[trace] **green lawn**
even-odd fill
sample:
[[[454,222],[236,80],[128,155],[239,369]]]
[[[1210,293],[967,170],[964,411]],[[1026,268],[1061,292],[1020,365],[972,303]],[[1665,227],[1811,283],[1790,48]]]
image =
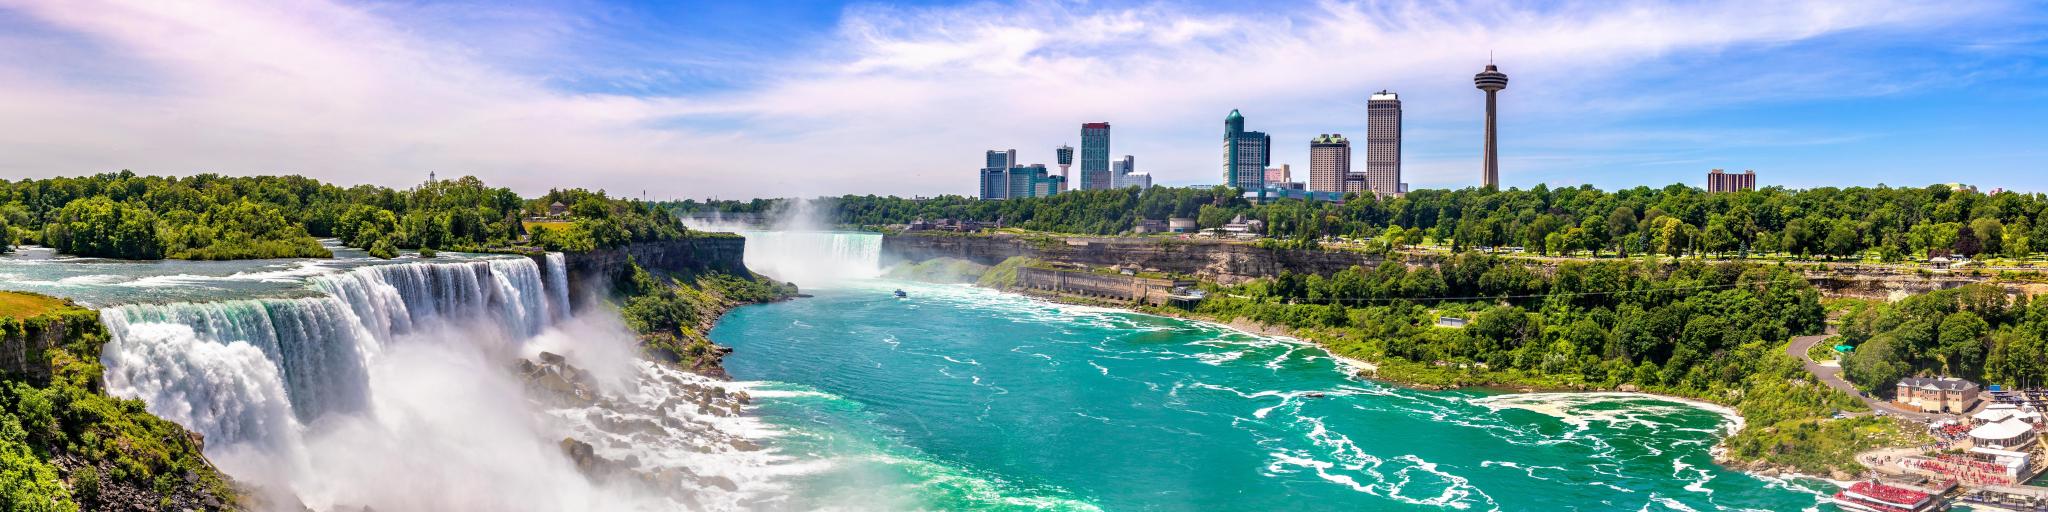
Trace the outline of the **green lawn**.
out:
[[[64,300],[38,294],[21,292],[0,291],[0,319],[25,319],[39,316],[68,306]]]

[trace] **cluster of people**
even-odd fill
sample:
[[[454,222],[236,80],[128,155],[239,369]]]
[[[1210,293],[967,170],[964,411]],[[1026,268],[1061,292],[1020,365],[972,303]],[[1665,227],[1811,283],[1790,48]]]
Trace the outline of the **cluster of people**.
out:
[[[1904,462],[1906,466],[1947,476],[1962,484],[1973,486],[1996,485],[2014,485],[2013,477],[2001,466],[1956,455],[1942,455],[1932,459],[1919,458],[1908,459]]]

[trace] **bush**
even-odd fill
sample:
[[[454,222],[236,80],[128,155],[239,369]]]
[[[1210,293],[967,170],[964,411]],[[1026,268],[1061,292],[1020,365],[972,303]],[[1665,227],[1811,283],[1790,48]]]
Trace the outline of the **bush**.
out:
[[[397,257],[397,252],[390,240],[381,239],[372,244],[368,251],[368,255],[383,259],[391,259]]]

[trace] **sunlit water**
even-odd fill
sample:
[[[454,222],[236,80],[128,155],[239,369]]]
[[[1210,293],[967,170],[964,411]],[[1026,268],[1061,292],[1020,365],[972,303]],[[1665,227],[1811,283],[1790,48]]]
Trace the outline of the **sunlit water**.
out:
[[[1053,304],[967,287],[864,281],[811,289],[815,298],[743,308],[728,315],[711,337],[736,349],[726,365],[734,377],[787,383],[761,384],[762,418],[791,430],[777,442],[790,453],[817,457],[824,468],[799,480],[784,508],[1148,510],[1832,510],[1818,504],[1825,484],[1764,479],[1718,468],[1708,452],[1731,422],[1713,411],[1637,395],[1498,395],[1464,392],[1418,392],[1348,377],[1344,365],[1311,346],[1175,319]],[[907,300],[890,296],[895,287],[909,291]]]
[[[45,250],[0,259],[0,288],[42,291],[103,308],[116,337],[103,354],[112,392],[146,400],[151,411],[207,435],[209,455],[234,477],[280,491],[315,509],[435,510],[1036,510],[1799,510],[1816,508],[1819,484],[1766,480],[1718,469],[1707,452],[1728,424],[1713,412],[1649,398],[1607,395],[1502,395],[1414,392],[1349,378],[1341,365],[1316,348],[1173,319],[1050,304],[973,288],[876,281],[879,240],[870,234],[749,234],[748,264],[760,271],[803,284],[816,297],[739,309],[711,334],[736,349],[726,366],[757,399],[750,418],[710,418],[693,412],[683,386],[710,382],[634,359],[629,336],[607,310],[569,317],[560,259],[447,254],[436,260],[375,260],[344,249],[334,259],[140,263],[51,257]],[[530,403],[507,362],[542,350],[561,352],[604,377],[606,402],[590,407],[551,407]],[[683,484],[685,493],[591,480],[578,473],[554,443],[569,435],[590,443],[604,457],[728,480],[728,485]],[[616,424],[657,423],[653,430],[619,431]],[[736,449],[739,438],[767,449]]]

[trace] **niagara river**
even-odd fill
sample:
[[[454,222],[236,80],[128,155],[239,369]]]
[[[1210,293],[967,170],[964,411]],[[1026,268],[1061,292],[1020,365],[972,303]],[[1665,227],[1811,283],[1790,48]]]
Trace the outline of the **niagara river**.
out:
[[[573,308],[562,258],[463,254],[381,260],[335,245],[336,259],[140,263],[53,256],[43,249],[0,259],[0,274],[11,287],[59,295],[99,309],[111,337],[102,350],[107,390],[204,436],[207,457],[266,499],[264,509],[487,510],[1825,510],[1826,482],[1753,476],[1715,466],[1710,450],[1740,421],[1728,413],[1644,395],[1417,391],[1353,377],[1356,369],[1313,345],[1194,321],[1060,304],[963,285],[916,284],[883,279],[878,235],[856,233],[748,232],[747,267],[803,286],[809,297],[733,309],[708,335],[734,351],[724,360],[730,383],[642,359],[616,310],[603,306]],[[577,399],[550,398],[531,361],[567,368],[593,386]]]
[[[773,276],[778,268],[806,267],[809,276],[841,276],[805,284],[814,298],[735,309],[711,335],[736,350],[725,364],[734,378],[756,381],[760,418],[785,430],[776,442],[785,454],[817,458],[818,469],[793,479],[791,494],[774,505],[780,509],[1013,510],[1834,510],[1821,502],[1828,483],[1751,476],[1715,466],[1709,450],[1740,421],[1728,414],[1640,394],[1425,392],[1353,378],[1347,363],[1300,341],[1247,334],[1212,324],[1043,301],[961,285],[924,285],[875,279],[874,234],[749,234],[748,266]]]

